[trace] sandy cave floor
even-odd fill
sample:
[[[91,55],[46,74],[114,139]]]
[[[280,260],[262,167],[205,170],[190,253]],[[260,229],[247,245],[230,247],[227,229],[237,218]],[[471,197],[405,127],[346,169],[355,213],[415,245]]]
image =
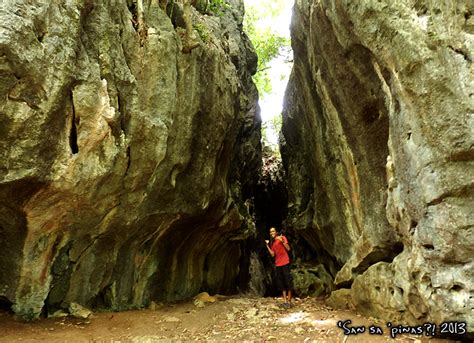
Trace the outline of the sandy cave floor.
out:
[[[228,297],[218,296],[215,303],[208,303],[202,308],[195,307],[191,301],[156,306],[155,310],[148,309],[122,312],[97,312],[87,320],[69,317],[44,319],[28,323],[16,320],[12,315],[4,311],[0,311],[0,342],[112,342],[116,343],[127,342],[140,343],[186,341],[250,341],[265,342],[270,341],[297,342],[417,342],[445,343],[455,341],[438,339],[419,335],[402,334],[392,339],[385,323],[376,319],[364,317],[349,311],[334,310],[324,305],[324,300],[312,298],[296,299],[293,309],[280,308],[281,300],[272,298]],[[370,335],[366,332],[361,334],[345,336],[342,329],[337,326],[338,321],[352,319],[350,326],[362,326],[377,325],[384,331],[383,335]]]

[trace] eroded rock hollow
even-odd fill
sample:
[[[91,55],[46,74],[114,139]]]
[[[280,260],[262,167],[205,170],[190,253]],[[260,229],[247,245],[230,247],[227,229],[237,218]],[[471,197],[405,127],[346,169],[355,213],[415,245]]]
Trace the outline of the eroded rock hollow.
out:
[[[214,293],[236,292],[239,272],[241,241],[255,232],[244,199],[249,198],[260,166],[260,123],[256,105],[257,92],[250,78],[256,67],[256,56],[247,37],[242,31],[243,3],[239,0],[230,1],[215,14],[202,7],[186,9],[180,1],[133,0],[119,1],[30,2],[17,0],[2,2],[0,9],[0,226],[0,302],[22,317],[32,318],[76,302],[85,306],[121,309],[144,306],[152,300],[176,300],[194,295],[202,289]],[[186,31],[189,18],[194,28],[193,37]]]
[[[282,156],[287,175],[289,210],[288,224],[318,252],[320,261],[335,274],[335,286],[341,288],[331,294],[332,304],[348,304],[367,314],[404,323],[465,321],[470,331],[474,331],[474,184],[473,49],[474,45],[473,8],[471,2],[402,1],[296,0],[292,23],[292,40],[295,62],[287,92],[284,111]]]

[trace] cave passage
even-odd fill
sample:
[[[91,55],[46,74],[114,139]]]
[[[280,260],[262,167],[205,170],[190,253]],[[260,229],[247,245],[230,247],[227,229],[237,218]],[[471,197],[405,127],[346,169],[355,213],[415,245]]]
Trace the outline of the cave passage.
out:
[[[288,190],[290,184],[287,179],[287,175],[280,150],[284,145],[282,129],[284,100],[293,66],[293,48],[290,41],[290,24],[293,11],[293,2],[263,1],[257,3],[246,1],[246,15],[250,16],[246,27],[259,59],[258,67],[254,80],[259,92],[259,104],[261,121],[262,165],[259,180],[253,191],[254,218],[256,229],[256,237],[246,241],[242,249],[244,256],[252,255],[251,259],[257,258],[262,267],[250,271],[250,288],[263,289],[262,296],[280,296],[273,281],[274,261],[267,251],[264,241],[269,239],[269,229],[273,227],[288,238],[291,248],[289,252],[293,273],[296,277],[295,282],[306,285],[302,288],[298,286],[301,296],[330,293],[335,271],[333,258],[324,252],[324,245],[316,235],[307,236],[309,230],[300,231],[298,227],[294,227],[294,220],[288,213]],[[245,262],[240,269],[252,268],[252,262]],[[273,9],[267,13],[259,13],[269,8]],[[260,25],[268,31],[258,31]],[[268,49],[273,50],[273,55],[268,56]],[[261,286],[251,285],[260,282]],[[268,40],[262,42],[262,36]],[[329,260],[329,267],[324,267]],[[327,273],[326,269],[331,270],[331,274]]]
[[[284,170],[280,153],[279,138],[282,120],[283,100],[291,71],[293,55],[290,40],[290,25],[293,5],[291,1],[283,2],[284,1],[265,0],[257,3],[250,1],[245,1],[245,24],[244,29],[249,33],[249,37],[255,47],[259,62],[254,80],[259,92],[259,100],[260,116],[262,120],[261,130],[262,156],[262,167],[260,177],[254,191],[255,223],[257,230],[257,240],[269,239],[269,228],[275,227],[279,233],[288,234],[282,231],[287,214],[288,197]]]
[[[265,244],[265,240],[269,239],[269,229],[274,226],[278,232],[288,237],[288,233],[284,229],[283,221],[286,220],[288,199],[283,167],[280,159],[276,155],[268,154],[263,156],[261,177],[256,187],[254,195],[255,217],[255,223],[257,231],[255,241],[252,241],[250,249],[256,252],[260,259],[266,272],[266,277],[264,279],[265,296],[277,296],[274,285],[270,282],[274,262],[267,250]]]

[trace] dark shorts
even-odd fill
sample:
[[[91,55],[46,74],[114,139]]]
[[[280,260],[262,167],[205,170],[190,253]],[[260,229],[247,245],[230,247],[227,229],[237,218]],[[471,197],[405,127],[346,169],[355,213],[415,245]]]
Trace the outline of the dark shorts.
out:
[[[287,265],[276,267],[276,272],[275,272],[277,288],[281,291],[286,290],[291,290],[293,287],[292,278],[290,270],[290,264],[287,264]]]

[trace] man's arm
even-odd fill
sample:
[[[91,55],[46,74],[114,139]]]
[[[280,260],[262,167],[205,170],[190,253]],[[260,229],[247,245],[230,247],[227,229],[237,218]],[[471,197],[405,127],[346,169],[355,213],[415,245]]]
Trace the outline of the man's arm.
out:
[[[275,253],[271,250],[268,244],[268,241],[266,241],[266,246],[268,250],[272,257],[274,257]]]
[[[287,238],[283,236],[279,236],[278,238],[282,243],[284,247],[287,251],[290,251],[290,247]]]

